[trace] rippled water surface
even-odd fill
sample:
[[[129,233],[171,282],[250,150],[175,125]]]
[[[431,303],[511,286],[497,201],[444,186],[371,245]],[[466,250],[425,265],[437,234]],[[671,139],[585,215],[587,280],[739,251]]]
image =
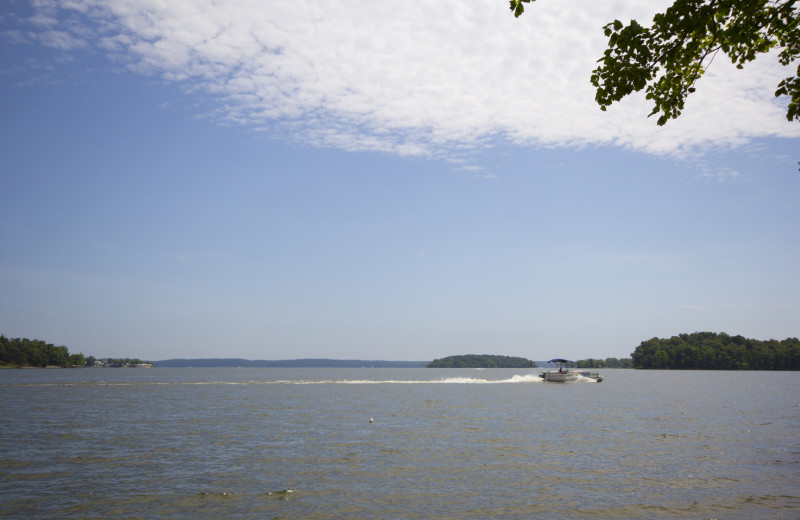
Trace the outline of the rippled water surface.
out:
[[[203,519],[239,518],[294,519],[683,518],[701,519],[800,518],[800,373],[734,372],[689,372],[606,370],[604,383],[540,383],[532,370],[341,369],[152,369],[0,370],[0,518],[180,518]]]

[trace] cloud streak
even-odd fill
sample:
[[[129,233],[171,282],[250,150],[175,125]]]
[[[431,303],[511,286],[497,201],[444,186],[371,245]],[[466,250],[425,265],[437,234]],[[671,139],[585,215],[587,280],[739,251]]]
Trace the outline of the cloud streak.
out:
[[[772,57],[763,57],[740,71],[719,58],[688,101],[684,116],[660,129],[647,116],[650,107],[640,98],[629,99],[605,113],[598,110],[588,78],[606,44],[600,27],[615,18],[648,21],[669,2],[568,0],[537,2],[517,21],[502,3],[476,0],[444,0],[433,3],[386,1],[333,0],[315,5],[256,0],[171,0],[72,0],[60,2],[39,0],[27,29],[28,38],[64,51],[93,46],[141,74],[156,75],[191,89],[198,89],[218,97],[217,117],[222,121],[249,126],[291,139],[348,150],[372,150],[404,155],[436,154],[465,146],[474,147],[498,138],[523,146],[579,146],[608,144],[656,154],[678,154],[709,146],[735,146],[759,136],[800,137],[798,125],[786,122],[784,101],[773,99],[774,87],[787,74]]]

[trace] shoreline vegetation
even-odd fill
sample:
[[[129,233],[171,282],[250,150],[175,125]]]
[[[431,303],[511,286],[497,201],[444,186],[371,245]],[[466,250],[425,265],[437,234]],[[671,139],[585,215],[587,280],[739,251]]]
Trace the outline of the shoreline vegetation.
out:
[[[632,354],[633,366],[638,369],[711,370],[770,370],[793,371],[800,370],[800,340],[795,337],[780,341],[773,339],[765,341],[745,338],[739,335],[731,336],[725,333],[696,332],[691,334],[682,334],[666,339],[653,338],[642,342]]]
[[[111,358],[99,359],[92,356],[86,356],[82,353],[70,354],[67,346],[58,346],[38,339],[18,338],[8,338],[4,335],[0,335],[0,368],[73,368],[96,367],[153,367],[152,363],[146,362],[136,358]]]
[[[490,355],[479,355],[470,354],[466,355],[457,355],[433,360],[426,368],[537,368],[540,364],[547,365],[548,361],[535,361],[518,357]],[[615,358],[597,359],[590,358],[570,362],[566,365],[571,368],[632,368],[632,360],[628,358]]]
[[[434,360],[426,365],[426,368],[536,368],[538,364],[534,361],[519,357],[515,357],[483,354],[483,355],[468,354],[466,355],[456,355]]]
[[[417,368],[424,367],[429,361],[402,361],[339,359],[316,358],[285,360],[251,360],[239,358],[203,358],[199,359],[171,359],[154,362],[159,367],[194,368],[271,368],[275,367],[298,368],[317,368],[321,367],[328,368]]]
[[[237,358],[170,359],[152,362],[146,362],[136,358],[97,358],[80,354],[70,354],[67,348],[35,339],[20,338],[10,339],[0,333],[0,368],[160,367],[205,368],[265,368],[269,367],[308,368],[537,368],[539,362],[519,357],[492,355],[456,355],[430,361],[353,360],[318,358],[283,360],[252,360]],[[570,367],[607,369],[618,368],[689,370],[771,370],[794,371],[800,370],[800,340],[795,337],[780,341],[772,339],[764,341],[729,335],[725,333],[697,332],[690,334],[681,334],[667,339],[653,338],[642,342],[628,358],[584,359],[570,363]]]
[[[608,357],[610,358],[600,359],[589,358],[575,361],[572,365],[576,368],[584,369],[587,368],[605,368],[609,369],[624,368],[633,368],[633,364],[631,358],[618,358]]]

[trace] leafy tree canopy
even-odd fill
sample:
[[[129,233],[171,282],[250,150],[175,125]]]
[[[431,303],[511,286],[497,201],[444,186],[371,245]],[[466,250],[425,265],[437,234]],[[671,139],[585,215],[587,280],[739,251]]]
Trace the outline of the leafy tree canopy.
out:
[[[57,346],[38,339],[18,338],[8,338],[0,333],[0,366],[35,367],[57,366],[66,368],[72,367],[94,366],[95,356],[85,357],[82,353],[70,354],[66,346]],[[138,359],[123,358],[115,360],[110,358],[107,362],[123,366],[143,363]]]
[[[67,347],[59,346],[36,339],[18,338],[9,338],[0,334],[0,366],[21,366],[44,367],[50,366],[69,367],[72,362],[80,363],[82,359],[82,354],[70,356]]]
[[[651,115],[660,114],[657,124],[662,125],[681,114],[687,96],[695,90],[695,84],[721,51],[740,69],[761,54],[777,49],[778,61],[787,67],[800,57],[800,30],[798,26],[796,0],[677,0],[663,13],[656,14],[649,28],[634,20],[626,25],[617,19],[603,27],[609,46],[591,76],[591,83],[596,89],[596,100],[602,110],[632,93],[645,90],[647,99],[653,102]],[[778,84],[775,96],[789,96],[786,119],[800,121],[800,65],[795,75],[787,77]],[[516,18],[524,13],[524,5],[536,0],[510,0],[510,7]]]
[[[739,335],[733,336],[724,333],[696,332],[662,339],[654,338],[642,342],[632,354],[634,368],[655,369],[743,370],[800,370],[800,340],[791,337],[781,341],[773,339],[766,341],[745,338]]]

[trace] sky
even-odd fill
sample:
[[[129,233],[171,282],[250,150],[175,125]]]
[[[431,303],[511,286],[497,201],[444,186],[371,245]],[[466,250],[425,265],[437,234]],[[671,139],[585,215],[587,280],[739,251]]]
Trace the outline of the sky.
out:
[[[800,236],[796,203],[800,192],[800,124],[785,121],[787,100],[773,96],[778,81],[792,73],[768,54],[738,70],[723,56],[717,57],[678,119],[657,127],[645,97],[637,94],[601,112],[588,79],[606,45],[601,27],[614,19],[648,21],[670,3],[660,0],[539,0],[516,20],[503,0],[451,0],[424,2],[334,0],[306,3],[253,0],[4,0],[0,6],[0,334],[40,339],[95,357],[192,358],[426,360],[467,353],[519,356],[531,359],[628,357],[641,341],[701,330],[765,340],[800,336]]]

